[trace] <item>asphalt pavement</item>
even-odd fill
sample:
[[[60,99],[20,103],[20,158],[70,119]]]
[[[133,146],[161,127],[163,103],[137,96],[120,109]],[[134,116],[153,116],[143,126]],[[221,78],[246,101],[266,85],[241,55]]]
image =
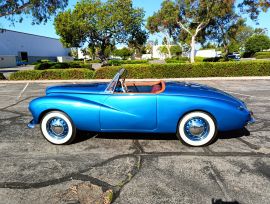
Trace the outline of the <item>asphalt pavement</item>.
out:
[[[217,142],[207,147],[193,148],[182,145],[173,134],[99,134],[84,132],[79,132],[76,140],[73,144],[64,146],[56,146],[49,143],[42,136],[38,126],[34,129],[29,129],[25,127],[31,118],[28,108],[29,101],[36,97],[44,95],[45,88],[53,83],[0,83],[0,202],[5,204],[28,203],[109,203],[111,199],[113,203],[125,204],[162,203],[208,203],[212,204],[231,203],[269,203],[270,199],[270,80],[263,80],[259,80],[194,81],[221,89],[245,101],[248,106],[254,113],[256,121],[254,125],[242,130],[219,133]]]

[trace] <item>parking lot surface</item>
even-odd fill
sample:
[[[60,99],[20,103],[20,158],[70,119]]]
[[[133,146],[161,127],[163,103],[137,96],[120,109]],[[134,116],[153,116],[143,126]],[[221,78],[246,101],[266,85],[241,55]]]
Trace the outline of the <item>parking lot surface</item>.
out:
[[[270,199],[270,80],[250,80],[212,81],[194,81],[221,89],[243,100],[254,113],[256,121],[254,125],[238,131],[218,133],[219,139],[213,144],[207,147],[193,148],[182,145],[177,139],[175,135],[133,134],[96,134],[84,132],[79,132],[76,140],[72,145],[60,146],[52,145],[45,140],[41,134],[38,125],[34,130],[26,127],[31,118],[28,108],[29,101],[36,97],[43,95],[46,87],[54,84],[36,83],[0,84],[0,203],[108,203],[112,199],[113,203],[127,204],[160,203],[269,203]]]

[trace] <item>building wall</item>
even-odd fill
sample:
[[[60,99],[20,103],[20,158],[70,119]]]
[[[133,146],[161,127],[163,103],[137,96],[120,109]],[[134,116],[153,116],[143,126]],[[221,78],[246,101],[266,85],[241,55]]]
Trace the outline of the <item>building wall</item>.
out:
[[[26,52],[28,53],[28,57],[34,59],[34,57],[37,57],[38,59],[43,58],[51,57],[56,59],[57,56],[67,56],[70,51],[70,49],[68,48],[64,48],[61,42],[57,39],[40,36],[29,34],[14,31],[6,30],[2,31],[4,32],[0,32],[0,55],[13,55],[18,56],[19,51],[20,52]]]
[[[11,56],[7,55],[3,56],[5,55],[0,55],[0,68],[13,67],[15,67],[17,65],[16,60],[16,56]]]

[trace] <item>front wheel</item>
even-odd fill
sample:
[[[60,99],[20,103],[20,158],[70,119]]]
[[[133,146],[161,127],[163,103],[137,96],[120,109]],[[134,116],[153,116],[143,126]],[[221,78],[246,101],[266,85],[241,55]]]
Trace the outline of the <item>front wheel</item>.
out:
[[[199,111],[195,111],[185,115],[180,121],[178,125],[178,129],[177,134],[178,138],[185,144],[189,145],[190,146],[197,146],[195,147],[207,145],[209,144],[215,139],[217,131],[215,120],[208,114],[204,112]]]
[[[43,135],[47,140],[53,144],[59,145],[63,144],[67,144],[71,143],[74,139],[76,135],[76,130],[75,126],[69,116],[62,112],[58,111],[52,111],[50,112],[49,112],[42,118],[41,123],[41,131]]]

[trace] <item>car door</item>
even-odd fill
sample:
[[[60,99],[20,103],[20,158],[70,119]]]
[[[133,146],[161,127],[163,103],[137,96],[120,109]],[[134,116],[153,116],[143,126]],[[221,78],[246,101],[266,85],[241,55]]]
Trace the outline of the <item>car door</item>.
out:
[[[117,93],[111,95],[105,100],[104,105],[100,110],[100,125],[102,131],[133,131],[137,132],[142,131],[150,131],[156,129],[157,125],[157,98],[155,94]]]

